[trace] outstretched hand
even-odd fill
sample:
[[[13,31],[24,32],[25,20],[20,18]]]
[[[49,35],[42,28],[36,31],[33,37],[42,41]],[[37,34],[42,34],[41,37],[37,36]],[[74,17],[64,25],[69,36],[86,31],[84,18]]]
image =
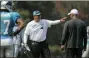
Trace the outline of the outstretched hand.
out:
[[[67,17],[65,17],[59,20],[62,22],[65,22],[65,19],[67,19]]]

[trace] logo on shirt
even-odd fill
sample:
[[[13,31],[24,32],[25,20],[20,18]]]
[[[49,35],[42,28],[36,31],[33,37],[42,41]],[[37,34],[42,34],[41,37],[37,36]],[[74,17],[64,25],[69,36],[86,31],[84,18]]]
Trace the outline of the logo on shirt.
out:
[[[39,29],[43,29],[44,24],[41,24],[41,28]]]

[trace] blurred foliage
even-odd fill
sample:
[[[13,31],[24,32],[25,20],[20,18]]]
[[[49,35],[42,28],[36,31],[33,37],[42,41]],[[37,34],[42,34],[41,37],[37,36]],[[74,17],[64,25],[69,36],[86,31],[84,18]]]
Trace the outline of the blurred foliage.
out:
[[[54,2],[49,1],[51,2],[43,1],[33,1],[35,2],[31,1],[29,2],[27,1],[19,1],[14,3],[16,3],[16,8],[22,10],[20,9],[28,10],[29,14],[30,14],[28,18],[32,19],[32,12],[35,10],[40,10],[42,14],[42,17],[45,18],[51,18],[49,17],[53,15],[52,14],[54,6]],[[24,10],[24,12],[25,12],[25,11]]]
[[[18,9],[18,11],[21,15],[21,16],[24,20],[25,26],[29,21],[30,20],[29,17],[30,15],[28,10]]]

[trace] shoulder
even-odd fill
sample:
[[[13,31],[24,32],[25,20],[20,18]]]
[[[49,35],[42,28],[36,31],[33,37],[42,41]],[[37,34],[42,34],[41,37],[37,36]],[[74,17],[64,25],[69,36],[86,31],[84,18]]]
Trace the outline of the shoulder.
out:
[[[46,24],[47,20],[48,19],[41,19],[41,22],[45,22]]]
[[[33,21],[31,21],[27,23],[27,25],[31,25],[35,22]]]
[[[20,14],[17,12],[11,12],[10,11],[11,15],[15,15],[13,16],[18,15]]]
[[[71,20],[67,21],[64,23],[64,27],[68,27],[69,26],[71,21],[69,21]]]
[[[65,25],[67,25],[72,21],[68,20],[70,21],[67,21],[66,20]]]
[[[41,21],[46,21],[48,19],[41,19]]]
[[[86,25],[85,22],[80,19],[78,20],[82,23],[80,24]]]

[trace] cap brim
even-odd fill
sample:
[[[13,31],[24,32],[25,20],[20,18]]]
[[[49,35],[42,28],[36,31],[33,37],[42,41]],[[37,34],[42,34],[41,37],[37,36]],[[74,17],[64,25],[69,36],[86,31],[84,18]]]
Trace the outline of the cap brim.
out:
[[[69,16],[71,13],[68,13]]]
[[[37,14],[33,14],[34,16],[39,15],[41,15],[41,13]]]

